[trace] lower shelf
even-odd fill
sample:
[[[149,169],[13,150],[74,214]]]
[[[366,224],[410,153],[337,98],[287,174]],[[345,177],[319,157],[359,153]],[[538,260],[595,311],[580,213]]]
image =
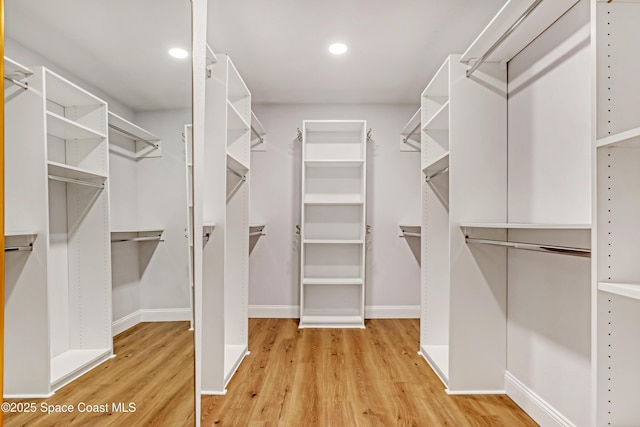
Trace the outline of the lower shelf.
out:
[[[111,349],[97,349],[69,350],[55,357],[51,361],[51,381],[52,389],[55,390],[65,385],[76,378],[92,369],[107,359],[111,356]]]
[[[236,371],[244,358],[249,353],[246,345],[225,345],[224,366],[224,379],[225,389],[227,384],[230,380],[233,375]]]
[[[425,345],[421,347],[421,354],[427,361],[431,367],[438,376],[445,386],[448,386],[449,356],[449,346],[445,345]]]
[[[299,328],[364,328],[364,317],[357,315],[306,315],[301,317],[300,321]]]
[[[640,284],[618,283],[606,283],[602,282],[598,284],[598,290],[606,292],[619,295],[638,300],[640,300]]]

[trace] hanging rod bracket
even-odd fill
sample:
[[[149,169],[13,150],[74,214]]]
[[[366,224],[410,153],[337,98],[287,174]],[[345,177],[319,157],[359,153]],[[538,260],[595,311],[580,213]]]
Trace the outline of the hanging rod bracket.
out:
[[[297,127],[297,139],[300,143],[301,142],[303,141],[303,137],[302,132],[299,127],[298,129]]]
[[[368,144],[372,138],[372,130],[371,127],[367,132],[366,137],[366,141]]]

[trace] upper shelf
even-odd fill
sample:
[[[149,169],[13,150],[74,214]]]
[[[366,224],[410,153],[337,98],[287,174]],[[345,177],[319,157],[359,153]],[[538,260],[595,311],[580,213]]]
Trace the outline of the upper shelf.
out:
[[[462,56],[460,60],[464,63],[480,59],[487,51],[502,38],[505,38],[485,60],[487,62],[501,62],[510,60],[559,18],[577,2],[577,0],[561,0],[541,1],[525,19],[521,16],[536,2],[533,0],[509,0],[476,39]],[[506,34],[509,29],[520,21],[520,23],[510,34]]]
[[[304,162],[305,166],[310,167],[360,167],[364,164],[364,160],[344,160],[340,159],[332,160],[323,160],[320,159],[316,160],[305,160]]]
[[[45,69],[46,83],[46,93],[47,99],[63,107],[86,106],[92,105],[99,106],[107,105],[104,101],[71,82],[48,69]]]
[[[638,127],[599,139],[596,142],[597,148],[624,146],[629,148],[634,147],[640,147],[640,127]]]
[[[56,162],[50,161],[48,163],[48,174],[57,177],[79,180],[96,179],[94,180],[104,181],[107,177],[106,175],[99,173],[93,172],[89,170]]]
[[[110,111],[108,113],[108,120],[109,128],[136,142],[141,142],[154,148],[159,149],[159,143],[161,140],[159,137],[132,123]]]
[[[504,229],[524,229],[549,230],[553,229],[564,230],[591,230],[591,224],[572,224],[550,223],[461,223],[460,228],[481,228]]]
[[[87,127],[52,112],[48,111],[46,112],[47,124],[47,133],[56,137],[66,140],[99,139],[107,138],[104,134],[95,131]]]

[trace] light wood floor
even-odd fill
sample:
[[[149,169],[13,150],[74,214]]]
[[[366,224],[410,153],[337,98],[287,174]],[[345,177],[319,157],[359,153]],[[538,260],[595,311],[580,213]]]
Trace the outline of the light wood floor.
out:
[[[17,400],[6,400],[10,402],[35,402],[39,409],[42,401],[51,405],[70,404],[76,406],[81,402],[89,404],[110,404],[114,402],[132,402],[137,405],[134,413],[111,412],[94,414],[76,412],[65,414],[24,413],[20,414],[5,413],[4,426],[50,427],[57,426],[142,426],[148,425],[177,427],[194,425],[193,333],[188,330],[189,322],[163,322],[158,323],[141,323],[114,338],[114,351],[117,357],[106,362],[60,390],[49,399]]]
[[[449,426],[461,427],[468,426],[533,426],[537,425],[506,396],[450,396],[445,393],[443,385],[417,352],[419,337],[419,323],[417,319],[395,320],[368,320],[366,330],[338,329],[298,329],[296,319],[249,319],[251,355],[247,356],[229,385],[227,396],[202,396],[203,426],[306,426],[332,426],[341,427],[364,426],[413,426],[426,427]]]

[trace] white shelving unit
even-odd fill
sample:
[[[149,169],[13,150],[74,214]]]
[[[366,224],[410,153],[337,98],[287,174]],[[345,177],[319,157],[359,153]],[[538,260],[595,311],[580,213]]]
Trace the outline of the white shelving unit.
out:
[[[6,89],[22,92],[5,99],[6,139],[6,227],[10,230],[33,230],[26,234],[9,237],[28,242],[33,250],[27,255],[14,254],[7,258],[6,285],[12,289],[11,298],[6,302],[4,391],[7,397],[45,397],[112,356],[111,323],[111,287],[108,178],[107,104],[103,101],[46,68],[34,67],[32,76],[12,61],[6,59],[4,64],[12,64],[14,71],[28,80],[27,89],[20,86]]]
[[[640,232],[640,225],[634,212],[640,207],[640,197],[635,184],[640,177],[637,165],[640,160],[640,119],[637,113],[637,100],[640,95],[640,85],[637,76],[640,71],[640,64],[633,56],[636,51],[640,29],[636,24],[640,18],[640,4],[636,2],[592,2],[592,44],[595,48],[595,93],[594,120],[595,124],[596,188],[594,197],[596,217],[596,227],[592,236],[595,248],[592,303],[592,334],[594,369],[594,425],[598,427],[614,425],[640,425],[640,407],[635,397],[640,386],[640,367],[636,361],[640,348],[640,267],[637,261],[635,244]]]
[[[249,245],[249,180],[251,137],[251,95],[228,55],[220,54],[215,59],[209,51],[210,76],[206,82],[206,113],[202,184],[195,187],[203,189],[202,194],[194,194],[194,197],[202,197],[203,239],[203,248],[194,247],[194,251],[202,251],[202,257],[194,256],[195,260],[202,259],[202,265],[196,265],[195,269],[202,269],[202,312],[199,318],[202,328],[202,357],[201,394],[224,394],[226,386],[243,359],[248,353],[248,267]]]
[[[303,123],[303,143],[301,255],[300,328],[325,327],[364,328],[364,322],[366,207],[366,121],[322,121],[308,120]]]
[[[460,229],[461,222],[472,220],[506,218],[506,73],[496,64],[484,64],[474,80],[465,78],[465,66],[460,63],[460,55],[451,55],[444,62],[422,94],[421,109],[422,168],[423,172],[421,241],[422,297],[420,351],[451,393],[496,393],[504,391],[504,372],[506,364],[506,289],[500,274],[486,276],[477,265]]]

